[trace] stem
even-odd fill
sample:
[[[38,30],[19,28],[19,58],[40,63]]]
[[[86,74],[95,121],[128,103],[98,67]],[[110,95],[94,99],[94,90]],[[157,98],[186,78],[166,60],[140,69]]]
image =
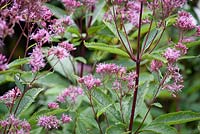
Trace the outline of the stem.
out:
[[[89,99],[92,109],[93,113],[95,117],[95,119],[98,125],[100,132],[100,134],[103,134],[103,132],[98,119],[96,115],[96,114],[92,100],[92,96],[89,90]]]
[[[145,119],[147,118],[148,114],[150,111],[153,105],[152,104],[154,103],[159,92],[166,79],[168,75],[168,72],[167,72],[164,77],[160,83],[154,96],[152,101],[151,102],[147,112],[146,113],[141,123],[137,129],[136,128],[135,134],[137,134],[140,129],[144,123]]]
[[[24,28],[17,41],[9,57],[7,61],[7,63],[9,63],[13,55],[16,50],[16,49],[19,44],[22,37],[24,33],[23,33],[26,27],[26,23],[24,27]]]
[[[136,106],[137,96],[139,84],[139,80],[140,68],[140,60],[141,62],[140,55],[140,40],[141,26],[142,22],[141,24],[142,19],[143,3],[142,1],[140,7],[140,11],[139,26],[138,34],[137,45],[137,52],[136,67],[136,73],[137,75],[135,85],[136,85],[135,87],[133,100],[132,105],[131,115],[130,119],[129,128],[129,134],[131,134],[132,130],[132,128],[134,120]]]
[[[130,53],[123,40],[120,34],[119,29],[117,25],[116,14],[115,13],[115,9],[113,5],[113,16],[114,22],[118,36],[119,36],[120,40],[127,52],[131,59],[136,62],[136,58],[135,57],[132,53],[133,52]]]

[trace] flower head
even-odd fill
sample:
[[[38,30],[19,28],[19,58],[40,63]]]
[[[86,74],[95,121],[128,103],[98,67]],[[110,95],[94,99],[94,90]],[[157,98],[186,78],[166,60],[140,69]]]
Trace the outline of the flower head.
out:
[[[29,123],[25,120],[21,120],[17,118],[12,114],[5,120],[0,120],[0,128],[4,128],[0,130],[2,130],[7,127],[13,128],[11,129],[9,134],[21,134],[21,133],[25,134],[25,133],[29,134],[31,129],[31,127]]]
[[[59,126],[59,121],[56,116],[51,115],[49,116],[43,116],[39,117],[38,121],[38,125],[46,129],[57,129]]]
[[[58,103],[54,102],[50,102],[49,104],[48,102],[48,108],[51,109],[58,109],[59,107]]]
[[[80,82],[78,83],[82,83],[89,89],[87,90],[91,90],[93,88],[101,85],[101,83],[100,79],[94,78],[93,75],[89,74],[91,75],[83,76],[81,79],[80,77],[78,81]]]
[[[15,99],[21,95],[21,92],[19,88],[16,87],[14,88],[11,90],[10,90],[7,92],[2,96],[0,96],[0,101],[2,101],[8,106],[10,106],[13,102],[13,101],[17,100]]]
[[[62,119],[61,117],[62,123],[68,123],[72,121],[71,117],[68,115],[62,114]]]
[[[83,94],[83,89],[79,87],[71,86],[67,88],[57,97],[57,101],[63,103],[67,101],[74,102],[75,102],[77,97]]]
[[[8,68],[7,61],[6,57],[2,54],[0,52],[0,71],[6,70]]]
[[[178,12],[178,18],[176,24],[176,26],[182,30],[190,30],[194,28],[195,28],[195,24],[191,14],[185,11],[182,11]]]
[[[166,53],[165,51],[164,56],[168,61],[170,63],[175,63],[173,62],[177,61],[177,59],[181,56],[180,51],[175,49],[176,48],[167,48]]]
[[[30,59],[31,57],[29,64],[30,62],[30,64],[32,68],[33,73],[34,72],[38,71],[45,66],[44,59],[43,60],[44,57],[42,53],[41,47],[37,46],[33,49],[33,52],[31,54]]]
[[[155,72],[153,71],[157,72],[163,65],[162,62],[157,60],[153,60],[151,63],[151,71]]]

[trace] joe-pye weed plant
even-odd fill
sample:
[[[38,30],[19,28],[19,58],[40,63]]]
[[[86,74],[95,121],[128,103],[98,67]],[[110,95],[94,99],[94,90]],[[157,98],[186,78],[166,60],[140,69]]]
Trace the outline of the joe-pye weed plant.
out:
[[[0,133],[4,134],[55,133],[91,134],[95,133],[105,134],[156,134],[176,134],[181,132],[181,127],[179,124],[200,120],[200,113],[189,111],[178,111],[153,117],[150,111],[154,107],[162,108],[161,104],[157,102],[157,98],[162,91],[167,91],[170,96],[175,98],[178,97],[184,87],[184,82],[180,67],[179,61],[186,59],[195,58],[195,56],[186,56],[187,52],[189,48],[200,44],[198,40],[200,35],[200,26],[197,25],[193,16],[182,8],[188,2],[185,0],[136,0],[132,1],[124,0],[62,0],[58,1],[36,0],[4,0],[0,2],[0,34],[1,48],[5,47],[7,38],[13,39],[16,29],[20,29],[21,33],[17,36],[17,40],[11,52],[7,58],[1,51],[0,58],[0,80],[1,90],[9,89],[0,98]],[[12,60],[13,55],[17,54],[20,44],[25,49],[23,55],[18,56],[19,58]]]

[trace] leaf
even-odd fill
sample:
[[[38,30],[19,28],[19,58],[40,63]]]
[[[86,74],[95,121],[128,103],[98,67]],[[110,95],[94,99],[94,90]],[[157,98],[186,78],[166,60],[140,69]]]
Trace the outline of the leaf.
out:
[[[45,3],[45,4],[57,18],[61,18],[65,16],[66,16],[66,12],[62,9],[58,7],[51,4]]]
[[[120,49],[113,46],[102,43],[98,43],[92,42],[90,43],[85,43],[86,47],[89,48],[98,50],[105,51],[115,54],[127,57],[129,57],[127,53],[124,51]]]
[[[119,124],[117,125],[113,125],[106,129],[106,133],[104,134],[126,134],[127,133],[128,134],[128,132],[126,132],[126,126],[123,124]]]
[[[67,78],[74,83],[75,83],[76,80],[75,79],[73,76],[75,75],[76,68],[74,68],[78,66],[76,66],[76,62],[71,62],[73,61],[73,57],[72,56],[61,59],[60,60],[56,57],[52,55],[51,55],[47,57],[47,59],[50,64],[56,72],[57,72],[63,76]]]
[[[115,26],[114,25],[107,22],[104,22],[105,24],[110,30],[114,35],[120,39],[121,36],[121,39],[123,39],[119,41],[124,42],[125,48],[127,49],[128,53],[132,54],[132,50],[133,51],[131,47],[131,45],[129,48],[129,44],[124,33],[120,31],[119,31],[120,37],[119,37],[118,33]]]
[[[99,3],[97,3],[96,7],[93,14],[93,18],[91,24],[93,25],[98,18],[99,20],[100,13],[101,15],[104,5],[105,7],[106,1],[104,0],[99,0]]]
[[[147,33],[143,40],[142,45],[142,50],[143,48],[145,52],[150,46],[153,42],[153,40],[154,42],[156,37],[160,31],[159,29],[153,29],[149,34]],[[148,35],[148,39],[147,37]]]
[[[156,118],[152,123],[154,124],[159,123],[163,123],[168,125],[172,125],[185,123],[193,121],[200,120],[200,113],[197,113],[189,111],[182,111],[178,112],[175,112],[162,115]]]
[[[14,76],[16,86],[19,88],[22,93],[23,93],[25,87],[24,86],[20,81],[20,78],[19,80],[20,77],[17,77],[15,74],[15,78]]]
[[[23,111],[24,113],[28,107],[33,103],[35,99],[41,91],[45,90],[41,88],[33,88],[31,89],[30,89],[26,92],[21,101],[18,107],[16,114],[16,116],[20,115]],[[20,100],[16,101],[15,106],[15,110],[18,104],[19,101]]]
[[[103,109],[98,110],[97,115],[96,114],[97,118],[101,115],[106,112],[106,110],[113,104],[109,104],[108,106],[101,108]]]
[[[146,53],[141,57],[144,59],[152,60],[154,59],[164,62],[162,63],[167,63],[167,60],[163,57],[157,54],[150,54]]]
[[[200,45],[200,40],[196,40],[198,41],[193,41],[186,44],[186,48],[187,46],[188,48]]]
[[[88,33],[89,35],[96,34],[96,32],[104,28],[106,26],[104,25],[96,25],[98,26],[93,26],[88,28]]]
[[[85,64],[87,64],[87,60],[85,58],[81,57],[75,57],[74,60],[77,61],[81,62]]]
[[[148,134],[145,132],[149,132],[149,134],[153,133],[154,134],[177,134],[177,133],[176,129],[172,127],[165,124],[160,123],[158,124],[151,124],[147,126],[146,126],[139,131],[140,133],[141,134],[145,134],[143,133]]]
[[[196,55],[198,56],[183,56],[178,59],[178,60],[189,59],[200,58],[200,55]]]
[[[158,103],[154,103],[151,105],[158,107],[158,108],[162,108],[163,107],[160,103],[156,102]]]
[[[21,59],[17,59],[8,64],[8,68],[11,68],[20,66],[29,62],[29,59],[27,58],[23,58]]]

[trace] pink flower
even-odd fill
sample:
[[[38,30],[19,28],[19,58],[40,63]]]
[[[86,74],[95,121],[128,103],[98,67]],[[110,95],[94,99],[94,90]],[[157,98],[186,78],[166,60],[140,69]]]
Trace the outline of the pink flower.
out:
[[[196,35],[199,36],[200,36],[200,26],[195,27],[197,28]]]
[[[116,90],[120,90],[122,87],[121,82],[119,80],[115,80],[112,85],[112,88]]]
[[[67,115],[63,114],[62,115],[62,120],[61,118],[63,124],[64,123],[68,123],[72,121],[71,117]]]
[[[64,42],[58,43],[58,47],[59,46],[66,49],[68,51],[72,51],[77,49],[73,47],[75,46],[74,45],[69,43],[70,42],[65,41]]]
[[[181,55],[185,55],[187,53],[187,49],[188,49],[185,45],[179,42],[179,43],[176,44],[175,47],[180,50]]]
[[[101,85],[101,83],[100,79],[97,79],[92,76],[92,75],[89,75],[85,76],[81,77],[83,78],[79,78],[78,82],[79,80],[79,83],[83,83],[87,88],[89,90],[91,90],[93,88]]]
[[[122,75],[126,73],[126,69],[127,68],[118,66],[115,64],[109,64],[101,63],[99,64],[98,64],[96,68],[96,72],[102,74],[118,74]]]
[[[59,121],[56,116],[51,115],[49,116],[43,116],[39,117],[38,121],[38,125],[46,129],[57,129],[59,126]]]
[[[67,101],[70,101],[74,103],[75,102],[77,97],[81,95],[83,95],[83,89],[79,87],[77,87],[71,86],[67,88],[57,97],[57,101],[63,103]]]
[[[0,71],[6,70],[8,68],[7,61],[6,57],[2,54],[0,52]]]
[[[135,71],[128,73],[127,75],[123,77],[123,80],[128,82],[128,85],[127,85],[129,89],[132,89],[135,85],[135,80],[137,77],[137,75]]]
[[[58,59],[62,59],[69,56],[70,55],[68,51],[64,48],[58,46],[56,47],[49,48],[51,49],[48,51],[48,55],[55,55]]]
[[[164,56],[168,61],[170,63],[172,63],[176,61],[180,56],[181,55],[179,50],[177,50],[173,48],[174,49],[170,48],[167,48],[166,53],[165,51]]]
[[[156,72],[163,66],[162,62],[157,60],[153,60],[151,63],[151,71],[154,72],[155,71]]]
[[[13,101],[17,100],[15,99],[21,95],[21,92],[19,88],[16,87],[12,89],[7,92],[2,96],[0,96],[0,101],[2,101],[8,106],[10,106],[13,102]]]
[[[31,127],[29,123],[25,120],[21,120],[16,118],[15,117],[12,113],[8,118],[4,120],[0,120],[0,127],[4,128],[2,130],[7,127],[13,128],[11,130],[10,128],[10,133],[15,134],[13,133],[18,134],[24,133],[28,134],[30,133]]]
[[[42,53],[42,51],[40,47],[38,46],[36,46],[33,50],[33,52],[31,54],[30,59],[31,57],[29,64],[30,62],[30,64],[32,68],[33,73],[34,72],[38,71],[45,66],[44,59],[43,60],[44,57]]]
[[[51,109],[58,109],[59,107],[58,103],[54,102],[50,102],[49,104],[48,102],[48,108]]]
[[[75,0],[62,0],[62,2],[67,10],[70,9],[68,10],[72,10],[75,9],[77,7],[81,6],[81,3]]]
[[[195,24],[191,14],[185,11],[182,11],[178,12],[178,18],[176,24],[177,27],[183,30],[190,30],[194,28],[195,28]]]
[[[45,30],[45,29],[41,29],[39,30],[34,34],[31,35],[31,39],[33,39],[39,43],[39,45],[43,45],[44,43],[49,42],[50,38],[50,36],[48,32],[48,31]]]

